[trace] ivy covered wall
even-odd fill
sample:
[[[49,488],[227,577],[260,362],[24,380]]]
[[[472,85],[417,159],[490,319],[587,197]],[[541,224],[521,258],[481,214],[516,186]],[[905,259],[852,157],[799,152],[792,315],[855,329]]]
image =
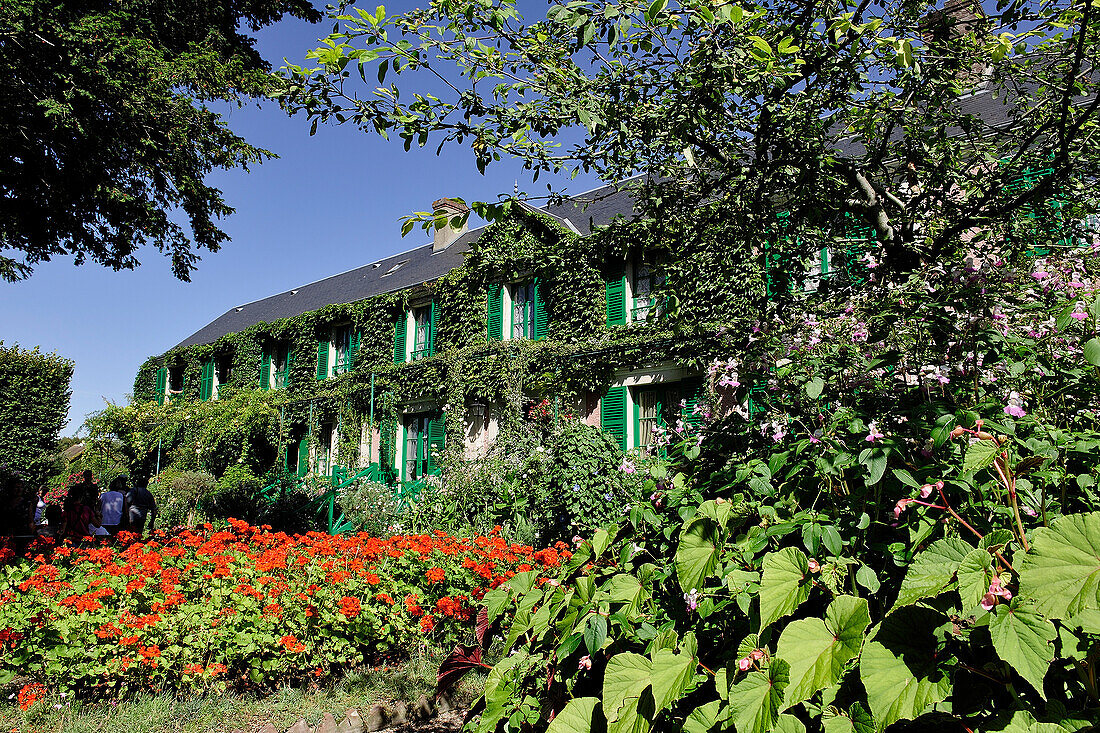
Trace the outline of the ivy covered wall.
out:
[[[756,252],[735,252],[703,228],[691,230],[646,222],[615,225],[583,238],[547,217],[524,210],[488,227],[473,245],[464,265],[430,283],[348,304],[337,304],[271,323],[261,323],[208,344],[175,350],[146,360],[137,373],[133,393],[135,402],[157,401],[156,374],[161,365],[183,371],[183,393],[162,409],[170,411],[199,400],[202,368],[211,358],[229,364],[228,379],[219,388],[219,401],[245,390],[259,390],[261,357],[278,345],[289,345],[293,354],[287,388],[262,394],[280,411],[279,443],[284,446],[326,424],[339,425],[341,456],[356,455],[364,421],[368,419],[374,376],[375,422],[389,431],[404,404],[427,401],[445,406],[448,435],[462,435],[465,406],[476,399],[492,403],[503,431],[519,422],[527,399],[561,398],[563,405],[607,390],[616,371],[633,370],[668,362],[701,370],[718,347],[717,325],[750,314],[763,295],[760,259]],[[667,279],[664,289],[670,303],[667,315],[654,323],[606,326],[605,278],[619,272],[628,259],[644,257]],[[549,320],[545,339],[488,341],[486,326],[488,285],[513,282],[536,277]],[[394,364],[394,323],[412,305],[434,300],[438,311],[434,355],[407,363]],[[317,380],[317,341],[328,339],[334,325],[348,323],[362,336],[353,370],[335,377]],[[463,441],[449,439],[444,462],[460,458]]]

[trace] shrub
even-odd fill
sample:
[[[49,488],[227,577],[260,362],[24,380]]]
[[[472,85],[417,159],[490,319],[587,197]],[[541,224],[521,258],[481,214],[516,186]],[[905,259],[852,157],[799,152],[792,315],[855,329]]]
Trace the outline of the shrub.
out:
[[[6,346],[0,340],[0,426],[0,464],[7,464],[23,473],[30,485],[44,485],[54,469],[53,452],[68,412],[71,394],[70,385],[74,365],[72,361],[53,354],[41,354],[37,348],[29,351],[21,349],[18,345]]]
[[[166,469],[148,486],[158,502],[158,521],[165,526],[192,526],[209,518],[202,509],[202,504],[215,492],[217,484],[214,475],[199,471],[182,471],[174,469]]]

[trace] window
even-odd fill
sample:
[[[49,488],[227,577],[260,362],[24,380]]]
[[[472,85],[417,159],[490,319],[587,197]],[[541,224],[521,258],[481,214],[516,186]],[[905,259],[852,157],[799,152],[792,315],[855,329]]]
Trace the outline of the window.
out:
[[[167,395],[169,402],[179,398],[183,395],[184,385],[184,369],[182,365],[168,367],[167,372]]]
[[[434,302],[429,305],[412,309],[414,341],[410,359],[415,360],[432,356],[434,352],[434,347],[436,324],[436,306]]]
[[[316,471],[319,476],[326,476],[330,475],[332,467],[332,447],[333,427],[331,423],[325,423],[320,426],[319,439],[319,443],[317,451]]]
[[[338,327],[334,330],[333,346],[335,355],[332,371],[332,375],[336,376],[349,372],[353,369],[358,352],[360,339],[358,334],[353,332],[353,328],[349,325]]]
[[[653,447],[665,428],[674,428],[681,415],[680,403],[682,396],[679,385],[662,386],[639,388],[635,388],[635,447],[648,448]]]
[[[292,363],[292,353],[288,344],[278,344],[267,348],[262,357],[260,380],[260,390],[277,389],[285,389],[289,382]]]
[[[664,299],[654,294],[665,282],[664,274],[655,274],[651,266],[643,263],[635,267],[632,286],[633,298],[631,317],[633,322],[651,322],[660,317]]]
[[[438,413],[417,413],[404,416],[404,439],[402,447],[402,481],[414,481],[429,475],[438,473],[438,462],[444,447],[444,417]]]
[[[286,389],[289,383],[292,360],[291,350],[288,345],[283,345],[275,349],[274,356],[272,362],[273,380],[275,389]]]
[[[535,309],[535,285],[532,281],[513,286],[512,293],[512,318],[511,339],[534,339]]]

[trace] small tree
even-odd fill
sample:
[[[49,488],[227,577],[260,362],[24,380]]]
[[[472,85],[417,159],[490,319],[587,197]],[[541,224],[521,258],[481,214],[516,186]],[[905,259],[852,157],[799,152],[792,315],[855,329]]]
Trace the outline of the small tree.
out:
[[[28,476],[33,481],[43,484],[49,472],[49,463],[56,448],[60,431],[65,423],[71,395],[70,384],[74,366],[72,361],[54,354],[41,354],[37,347],[30,351],[21,349],[17,345],[5,346],[0,340],[0,464],[6,464]]]

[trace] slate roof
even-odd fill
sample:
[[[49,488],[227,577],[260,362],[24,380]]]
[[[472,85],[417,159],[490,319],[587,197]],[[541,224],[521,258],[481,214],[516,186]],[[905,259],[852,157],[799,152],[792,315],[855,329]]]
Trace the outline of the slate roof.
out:
[[[370,264],[243,305],[232,308],[179,343],[174,349],[210,343],[227,334],[238,332],[262,322],[271,322],[319,309],[327,305],[349,303],[433,281],[462,265],[472,245],[488,227],[481,227],[466,233],[444,250],[434,254],[431,243],[391,256]],[[551,215],[570,229],[584,235],[590,234],[593,226],[605,225],[618,215],[629,217],[633,211],[633,198],[610,184],[576,196],[557,207],[529,208],[537,212]],[[390,272],[398,263],[404,263],[397,269]]]

